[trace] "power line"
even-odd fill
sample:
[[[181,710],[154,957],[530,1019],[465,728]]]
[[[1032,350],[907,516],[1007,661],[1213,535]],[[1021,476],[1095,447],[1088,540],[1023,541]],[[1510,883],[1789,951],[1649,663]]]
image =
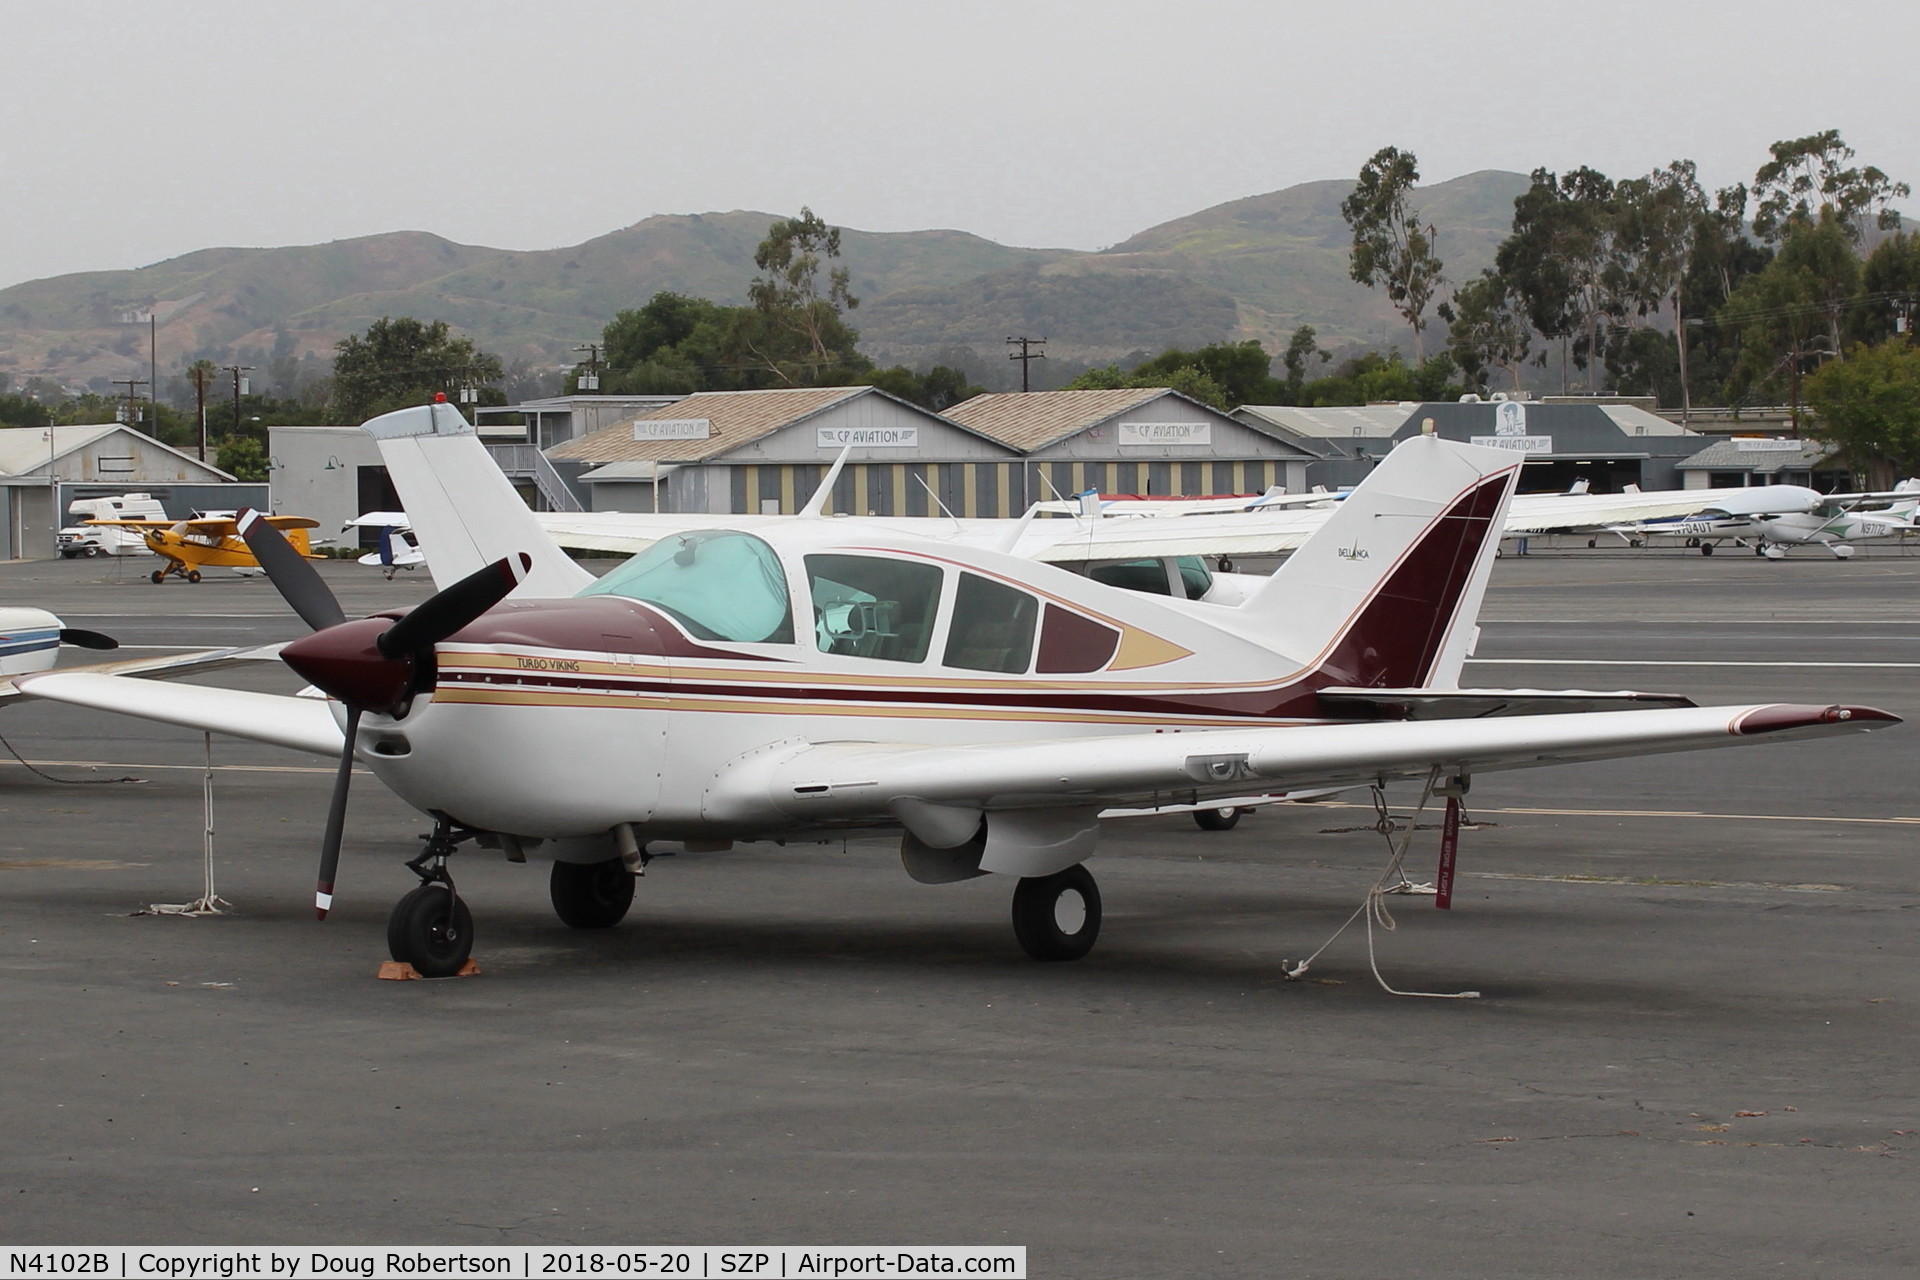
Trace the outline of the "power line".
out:
[[[1020,361],[1022,368],[1022,384],[1021,389],[1023,393],[1030,392],[1029,370],[1031,360],[1046,359],[1045,353],[1031,349],[1043,346],[1049,340],[1045,338],[1034,339],[1024,336],[1006,338],[1005,343],[1010,346],[1018,345],[1020,351],[1008,353],[1008,359]]]

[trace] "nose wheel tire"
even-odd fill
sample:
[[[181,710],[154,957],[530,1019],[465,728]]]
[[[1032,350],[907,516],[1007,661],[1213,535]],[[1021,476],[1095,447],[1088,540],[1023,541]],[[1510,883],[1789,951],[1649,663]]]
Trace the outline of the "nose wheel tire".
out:
[[[1230,830],[1237,825],[1241,818],[1243,811],[1233,807],[1195,810],[1192,815],[1196,823],[1203,831],[1225,831]]]
[[[557,915],[564,924],[575,929],[609,928],[618,924],[628,912],[634,897],[634,878],[620,857],[596,863],[584,864],[555,861],[550,879],[550,897]]]
[[[1015,889],[1012,905],[1012,920],[1017,941],[1032,959],[1047,961],[1077,960],[1090,952],[1098,936],[1102,916],[1100,895],[1094,877],[1080,864],[1050,876],[1023,878]]]
[[[391,958],[411,965],[424,977],[447,977],[456,975],[469,959],[473,942],[473,922],[469,908],[445,883],[422,884],[404,896],[394,907],[388,922],[388,942]]]

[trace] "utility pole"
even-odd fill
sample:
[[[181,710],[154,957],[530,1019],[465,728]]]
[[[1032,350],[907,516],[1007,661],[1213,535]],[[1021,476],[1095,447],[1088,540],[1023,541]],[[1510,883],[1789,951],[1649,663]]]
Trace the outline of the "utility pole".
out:
[[[232,437],[237,444],[242,435],[241,412],[241,397],[250,389],[242,375],[253,370],[252,366],[231,365],[222,367],[232,376],[233,418]]]
[[[158,407],[157,352],[157,317],[154,311],[150,310],[149,315],[150,337],[150,388],[153,414],[150,429],[152,434],[157,438],[159,430]]]
[[[138,407],[139,396],[135,390],[138,386],[151,385],[148,380],[140,379],[111,380],[113,384],[127,387],[125,397],[127,404],[122,416],[122,421],[130,425],[137,424],[141,419]]]
[[[188,375],[194,385],[196,396],[196,410],[198,425],[198,452],[200,461],[206,462],[207,440],[207,422],[206,399],[207,389],[213,375],[212,369],[197,363],[189,371]]]
[[[574,351],[588,353],[587,371],[579,375],[576,381],[576,393],[585,392],[599,392],[599,352],[600,348],[598,344],[583,344],[575,346]]]
[[[1029,368],[1031,360],[1046,359],[1045,353],[1034,349],[1045,345],[1047,338],[1034,339],[1024,336],[1006,338],[1005,343],[1010,346],[1018,345],[1019,352],[1009,352],[1008,359],[1020,361],[1022,368],[1022,393],[1030,392]]]

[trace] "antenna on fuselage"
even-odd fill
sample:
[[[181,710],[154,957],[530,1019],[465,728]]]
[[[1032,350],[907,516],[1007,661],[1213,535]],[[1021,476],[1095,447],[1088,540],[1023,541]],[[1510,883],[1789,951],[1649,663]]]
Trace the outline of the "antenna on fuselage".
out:
[[[853,445],[848,443],[842,450],[813,494],[797,514],[803,518],[824,518],[827,514],[833,488],[851,453]]]
[[[926,491],[928,495],[943,514],[955,523],[957,532],[962,529],[960,522],[946,506],[934,489],[926,483],[925,479],[918,474],[914,474],[912,478]]]

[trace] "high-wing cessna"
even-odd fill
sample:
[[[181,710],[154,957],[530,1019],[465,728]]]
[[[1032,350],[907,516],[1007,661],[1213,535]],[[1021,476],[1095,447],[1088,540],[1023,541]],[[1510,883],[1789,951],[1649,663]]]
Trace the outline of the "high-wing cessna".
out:
[[[1013,878],[1013,932],[1032,957],[1057,961],[1086,955],[1101,928],[1100,892],[1084,863],[1096,850],[1103,810],[1201,804],[1256,792],[1307,791],[1570,762],[1821,736],[1883,727],[1897,718],[1867,707],[1786,704],[1710,707],[1644,695],[1458,689],[1520,459],[1515,454],[1421,437],[1402,443],[1258,592],[1237,606],[1128,591],[997,550],[904,536],[883,523],[821,516],[830,479],[802,517],[748,532],[708,527],[665,538],[598,580],[566,557],[541,531],[453,406],[436,403],[368,422],[442,589],[409,613],[348,620],[318,575],[261,519],[241,519],[243,534],[312,633],[285,646],[281,657],[325,698],[153,684],[90,674],[28,676],[30,694],[337,756],[340,766],[321,849],[317,911],[331,906],[350,772],[356,761],[436,824],[387,929],[391,953],[429,976],[458,972],[472,947],[471,911],[455,890],[448,859],[463,844],[552,859],[550,899],[569,926],[610,927],[627,913],[649,840],[790,842],[864,829],[898,830],[906,873],[927,884],[992,874]]]
[[[1785,558],[1790,545],[1820,545],[1841,560],[1854,555],[1853,542],[1899,536],[1920,530],[1915,518],[1920,511],[1920,479],[1908,479],[1888,491],[1827,495],[1800,485],[1770,485],[1725,491],[1687,515],[1609,526],[1609,531],[1637,541],[1652,537],[1677,537],[1709,556],[1723,541],[1752,547],[1756,553],[1776,560]]]
[[[386,578],[390,580],[402,569],[411,571],[426,563],[426,556],[419,547],[408,518],[404,512],[381,511],[365,513],[347,522],[342,531],[371,528],[377,532],[378,548],[359,557],[357,564],[381,568]]]
[[[143,537],[149,550],[163,558],[163,567],[153,570],[149,578],[156,585],[162,584],[168,576],[178,576],[193,584],[202,581],[202,569],[213,567],[257,570],[260,566],[251,548],[240,536],[234,515],[211,515],[176,521],[161,519],[90,519],[86,525],[133,529]],[[307,530],[316,527],[319,521],[305,517],[276,515],[260,517],[285,532],[288,540],[303,557],[309,554]]]

